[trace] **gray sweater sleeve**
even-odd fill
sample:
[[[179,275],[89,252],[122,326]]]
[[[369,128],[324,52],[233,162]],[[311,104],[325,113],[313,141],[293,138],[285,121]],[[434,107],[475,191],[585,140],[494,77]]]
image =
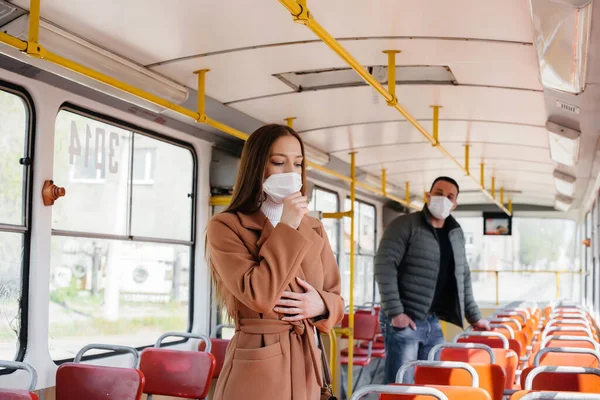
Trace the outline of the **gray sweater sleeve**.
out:
[[[464,276],[465,304],[465,315],[467,320],[471,325],[477,322],[483,317],[476,302],[474,296],[472,288],[471,276],[471,272],[469,266],[467,266],[465,272]]]
[[[409,238],[411,229],[410,222],[407,218],[399,217],[390,224],[385,231],[377,252],[375,259],[375,278],[377,282],[381,299],[382,306],[387,316],[391,318],[400,314],[404,313],[404,308],[400,298],[398,283],[398,277],[405,251]]]

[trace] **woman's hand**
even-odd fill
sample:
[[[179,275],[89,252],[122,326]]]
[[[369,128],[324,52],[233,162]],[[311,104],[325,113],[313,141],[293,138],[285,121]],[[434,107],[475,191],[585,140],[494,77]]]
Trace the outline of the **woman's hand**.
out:
[[[327,312],[326,306],[322,298],[315,288],[300,278],[296,278],[299,285],[305,289],[306,293],[298,293],[285,291],[274,309],[275,312],[287,315],[281,319],[289,322],[302,320],[321,316]]]
[[[301,222],[304,216],[309,212],[308,207],[308,200],[306,196],[302,196],[301,192],[297,192],[292,194],[284,199],[283,208],[283,212],[281,217],[280,222],[288,225],[294,229],[297,229]]]

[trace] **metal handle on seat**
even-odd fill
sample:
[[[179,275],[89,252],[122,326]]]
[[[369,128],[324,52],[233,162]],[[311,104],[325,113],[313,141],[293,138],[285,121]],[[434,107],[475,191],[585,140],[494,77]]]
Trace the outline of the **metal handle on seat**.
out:
[[[134,348],[127,346],[114,345],[104,344],[90,344],[83,347],[76,355],[73,362],[76,363],[80,363],[84,354],[88,351],[93,349],[113,351],[119,353],[128,353],[132,354],[134,359],[133,368],[137,368],[139,364],[139,355],[138,351]]]
[[[589,321],[585,319],[566,319],[561,320],[554,318],[555,319],[550,319],[550,320],[546,325],[547,328],[552,326],[555,324],[560,323],[568,325],[576,325],[581,324],[587,326],[585,327],[590,327]]]
[[[593,335],[592,330],[584,327],[561,327],[553,326],[546,329],[542,333],[542,340],[546,338],[547,336],[551,336],[553,335],[549,335],[553,332],[568,331],[575,332],[584,332],[588,334],[588,337],[593,338]]]
[[[0,368],[3,368],[15,370],[22,370],[27,371],[30,375],[30,380],[29,385],[27,390],[31,391],[35,390],[37,383],[37,373],[35,369],[30,365],[26,363],[22,362],[8,361],[0,361]]]
[[[534,392],[524,395],[520,400],[600,400],[600,394],[583,393],[569,392]]]
[[[527,376],[524,387],[524,390],[532,390],[532,386],[534,378],[541,373],[554,373],[577,374],[587,374],[600,376],[600,369],[583,367],[568,367],[540,366],[532,369]]]
[[[479,377],[476,371],[472,366],[468,364],[463,362],[447,361],[420,361],[412,361],[404,364],[398,371],[396,378],[396,383],[403,383],[404,377],[406,373],[409,368],[422,366],[427,367],[439,368],[454,369],[462,369],[468,371],[472,378],[472,387],[479,387]]]
[[[154,347],[159,349],[163,340],[168,337],[177,337],[189,339],[197,339],[202,340],[205,344],[205,352],[210,353],[212,348],[212,344],[209,338],[205,335],[201,334],[182,332],[169,332],[160,336],[157,340]]]
[[[521,323],[516,319],[512,318],[506,318],[502,317],[500,318],[491,318],[489,319],[490,323],[494,323],[511,322],[515,323],[517,327],[517,331],[521,331],[522,329]]]
[[[549,336],[544,339],[541,344],[540,348],[545,348],[548,344],[549,342],[553,340],[561,341],[582,341],[591,343],[596,351],[599,351],[599,346],[592,338],[580,336],[572,336],[565,335],[561,336]]]
[[[581,354],[587,354],[595,356],[600,366],[600,353],[594,350],[582,348],[577,348],[563,347],[555,348],[549,347],[551,348],[544,348],[539,350],[534,359],[533,366],[538,367],[541,360],[542,355],[549,353],[560,353]]]
[[[510,338],[513,339],[515,338],[515,334],[513,328],[508,325],[504,324],[490,324],[490,328],[497,328],[506,329],[509,333]]]
[[[231,324],[218,324],[215,329],[213,338],[217,338],[221,332],[223,328],[235,328],[235,325]]]
[[[457,343],[460,338],[463,337],[475,336],[482,337],[489,337],[500,338],[503,344],[503,348],[506,350],[509,350],[509,343],[507,338],[503,335],[497,332],[462,332],[455,336],[453,342]]]
[[[410,386],[377,385],[367,385],[355,391],[349,400],[358,400],[371,393],[384,394],[416,395],[430,396],[439,400],[448,400],[448,397],[444,393],[437,389],[428,387]]]
[[[498,317],[498,315],[507,315],[510,317],[518,317],[522,319],[522,323],[523,325],[527,323],[527,318],[521,314],[520,314],[515,311],[502,311],[495,313],[492,319],[505,318],[507,317]]]
[[[428,361],[435,361],[435,357],[442,349],[447,348],[475,349],[480,349],[485,351],[489,354],[490,358],[490,364],[496,364],[496,357],[491,347],[484,344],[476,343],[442,343],[433,347],[428,355]]]

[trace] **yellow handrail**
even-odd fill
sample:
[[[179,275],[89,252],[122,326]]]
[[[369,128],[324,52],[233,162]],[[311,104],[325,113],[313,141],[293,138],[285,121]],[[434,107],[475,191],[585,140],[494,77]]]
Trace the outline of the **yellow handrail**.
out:
[[[316,21],[311,12],[307,8],[305,0],[299,2],[296,0],[278,0],[292,15],[295,22],[303,24],[310,30],[325,44],[329,47],[340,57],[368,84],[378,92],[386,101],[388,105],[392,106],[410,123],[434,146],[443,154],[460,168],[463,172],[477,183],[476,178],[471,175],[468,169],[464,166],[445,149],[438,141],[436,137],[431,134],[403,107],[398,103],[396,97],[392,94],[380,83],[330,34]],[[482,186],[480,191],[508,215],[512,213],[502,204],[498,201]],[[437,109],[434,109],[434,120],[436,119]]]

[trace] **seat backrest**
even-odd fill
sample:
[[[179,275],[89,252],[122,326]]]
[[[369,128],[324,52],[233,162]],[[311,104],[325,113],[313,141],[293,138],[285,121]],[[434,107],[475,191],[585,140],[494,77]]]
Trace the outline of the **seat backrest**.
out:
[[[493,348],[503,348],[503,342],[497,338],[479,337],[466,337],[458,339],[458,343],[480,343],[485,344]],[[507,339],[508,343],[509,349],[513,350],[517,355],[520,355],[522,351],[522,346],[517,340],[513,339]]]
[[[415,383],[425,385],[464,386],[472,386],[472,377],[467,371],[459,369],[442,369],[423,366],[418,366],[415,371]],[[502,400],[506,384],[506,375],[504,370],[501,366],[494,364],[484,364],[468,363],[475,371],[479,379],[478,387],[486,391],[490,396],[492,400]]]
[[[210,353],[214,356],[216,364],[215,369],[213,374],[213,378],[218,378],[222,370],[225,358],[226,353],[230,340],[224,339],[211,338],[210,340],[212,345]],[[206,344],[204,341],[200,341],[198,348],[198,351],[204,352],[206,348]]]
[[[14,389],[16,390],[6,389],[0,389],[0,400],[38,400],[38,396],[34,393],[26,390],[20,390]]]
[[[600,395],[596,395],[588,393],[559,392],[541,391],[518,391],[511,396],[509,400],[537,400],[535,399],[544,400],[600,400]]]
[[[212,354],[206,352],[171,350],[160,348],[147,348],[141,353],[140,368],[146,379],[146,383],[144,387],[144,393],[195,399],[204,399],[208,394],[214,371],[216,365],[215,358]]]
[[[580,348],[567,348],[563,347],[551,348],[544,348],[535,355],[532,366],[538,366],[542,365],[547,366],[570,366],[583,367],[598,368],[600,361],[600,353],[590,349]]]
[[[428,388],[438,390],[446,396],[448,400],[463,400],[467,399],[472,400],[491,400],[489,394],[483,389],[471,387],[457,387],[438,385],[425,385],[419,388]],[[426,395],[404,394],[382,394],[379,400],[432,400],[434,397]],[[395,384],[391,386],[412,387],[419,389],[418,386],[403,385]]]
[[[600,370],[591,368],[571,367],[556,367],[543,366],[539,367],[529,367],[522,371],[521,378],[521,385],[523,389],[528,390],[569,391],[574,392],[600,393]],[[528,380],[530,374],[533,376]]]
[[[92,400],[137,400],[141,399],[145,379],[143,374],[140,370],[132,368],[122,368],[90,365],[71,363],[66,363],[59,366],[56,376],[56,400],[71,400],[75,399]]]
[[[367,313],[358,313],[358,312],[354,314],[354,340],[360,340],[373,341],[377,333],[379,325],[378,316],[369,312]],[[344,328],[348,327],[349,321],[349,314],[345,314],[342,323],[342,327]]]

